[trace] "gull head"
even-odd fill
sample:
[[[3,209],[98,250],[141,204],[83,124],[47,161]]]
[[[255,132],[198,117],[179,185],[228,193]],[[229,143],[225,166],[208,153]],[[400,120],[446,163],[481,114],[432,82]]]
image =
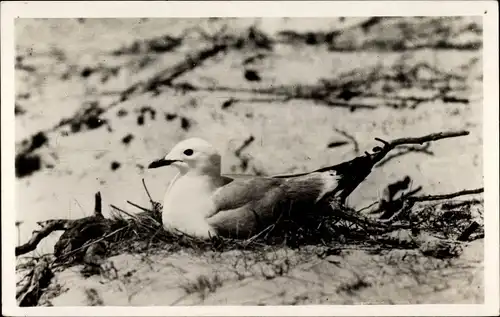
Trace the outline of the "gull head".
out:
[[[164,166],[175,166],[182,174],[193,173],[197,174],[220,175],[221,167],[221,156],[215,147],[205,140],[198,138],[191,138],[180,142],[174,146],[168,154],[164,158],[154,161],[147,168],[156,168]]]

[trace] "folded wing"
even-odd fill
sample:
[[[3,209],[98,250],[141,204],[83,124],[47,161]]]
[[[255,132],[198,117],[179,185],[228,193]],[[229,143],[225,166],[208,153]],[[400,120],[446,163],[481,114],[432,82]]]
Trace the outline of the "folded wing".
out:
[[[216,208],[216,213],[207,220],[221,235],[230,236],[247,237],[258,232],[274,222],[281,216],[290,216],[298,212],[307,212],[313,209],[315,204],[331,193],[337,188],[339,177],[334,171],[308,173],[287,177],[249,177],[232,179],[214,193],[213,198]]]

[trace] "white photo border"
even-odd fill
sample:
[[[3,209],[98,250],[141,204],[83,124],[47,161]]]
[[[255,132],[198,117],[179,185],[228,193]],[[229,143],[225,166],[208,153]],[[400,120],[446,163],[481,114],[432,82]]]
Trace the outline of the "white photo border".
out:
[[[393,316],[431,316],[438,315],[458,316],[499,315],[499,147],[498,12],[498,3],[494,1],[174,1],[37,1],[17,2],[1,2],[1,80],[2,208],[2,297],[2,311],[4,315],[43,316],[199,316],[249,316],[253,315],[286,316],[298,315],[311,316],[335,315],[356,316],[382,315]],[[485,249],[484,256],[485,278],[485,303],[478,305],[355,305],[349,306],[331,305],[309,306],[243,306],[141,307],[40,307],[18,308],[15,301],[15,263],[14,248],[15,244],[14,169],[14,110],[14,18],[87,18],[98,17],[115,18],[138,17],[160,18],[173,17],[329,17],[333,16],[483,16],[483,52],[484,56],[483,73],[483,111],[484,121],[483,140],[485,219]]]

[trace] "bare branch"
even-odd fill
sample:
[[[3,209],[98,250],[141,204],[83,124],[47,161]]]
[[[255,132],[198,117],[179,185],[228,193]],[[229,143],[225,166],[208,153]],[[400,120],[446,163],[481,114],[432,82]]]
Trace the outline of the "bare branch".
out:
[[[390,145],[393,147],[404,144],[418,144],[422,145],[426,142],[434,141],[442,139],[456,137],[469,135],[470,133],[467,131],[464,130],[460,131],[442,132],[430,134],[422,137],[410,138],[412,137],[406,138],[402,138],[396,139],[390,142]]]
[[[102,212],[102,200],[100,192],[97,192],[95,195],[95,205],[94,212],[96,216],[98,216],[103,217]]]
[[[345,137],[350,140],[354,147],[354,151],[356,155],[359,155],[360,152],[359,145],[356,139],[350,134],[345,131],[334,127],[334,130]]]
[[[41,221],[36,223],[43,229],[49,226],[57,226],[57,229],[53,229],[56,230],[66,230],[70,228],[73,224],[74,220],[60,219],[50,219],[52,220]]]
[[[144,178],[143,177],[142,182],[143,186],[150,201],[153,207],[154,207],[154,202],[151,195],[150,194],[145,182]]]
[[[427,149],[430,147],[430,143],[426,143],[423,147],[409,146],[400,145],[399,147],[405,147],[400,152],[387,156],[387,157],[379,162],[376,167],[380,167],[386,164],[390,161],[394,159],[410,153],[413,152],[422,153],[430,155],[434,155],[435,154]]]
[[[322,103],[326,105],[331,106],[347,108],[353,111],[357,109],[366,109],[373,110],[377,108],[377,106],[368,104],[346,102],[341,100],[335,99],[324,99],[304,98],[296,97],[293,99],[311,99],[319,103]]]
[[[137,216],[125,211],[125,210],[122,209],[114,205],[110,205],[112,208],[127,215],[132,218],[137,218]]]
[[[389,142],[386,141],[380,138],[377,137],[373,139],[375,139],[375,140],[380,142],[384,144],[385,145],[389,145]]]
[[[422,190],[422,186],[418,186],[418,187],[414,189],[409,191],[409,192],[402,194],[402,195],[400,199],[406,199],[413,195]]]
[[[256,138],[252,135],[250,135],[243,143],[235,152],[235,155],[238,157],[240,157],[242,151],[250,145],[255,139]]]
[[[364,212],[364,211],[369,209],[377,204],[379,204],[379,202],[377,201],[375,201],[370,204],[356,211],[358,213]],[[373,211],[369,211],[366,213],[373,213]],[[377,210],[376,212],[378,212]]]
[[[389,142],[376,137],[375,140],[383,143],[384,145],[382,149],[378,149],[374,153],[370,155],[371,159],[371,164],[375,165],[379,162],[393,149],[398,146],[410,144],[418,144],[422,145],[427,142],[435,141],[447,138],[457,137],[461,136],[465,136],[471,134],[467,131],[463,130],[461,131],[457,131],[443,132],[435,133],[420,137],[412,137],[395,139]]]
[[[453,193],[440,195],[415,196],[409,196],[403,197],[398,200],[402,200],[402,205],[400,209],[387,219],[380,219],[381,222],[385,223],[392,222],[400,217],[400,215],[404,214],[409,212],[416,202],[431,201],[438,200],[449,199],[460,196],[472,194],[478,194],[483,192],[485,188],[478,188],[480,189],[469,190],[465,190]]]
[[[26,243],[15,248],[15,255],[18,256],[29,252],[35,250],[39,242],[53,232],[53,231],[66,230],[73,224],[74,220],[60,219],[51,220],[37,223],[41,226],[43,223],[43,228],[39,231],[34,231],[32,236],[30,240]]]
[[[414,197],[416,196],[408,197],[407,199],[417,202],[428,201],[441,200],[454,198],[459,196],[475,194],[483,193],[484,192],[484,188],[477,188],[479,189],[468,190],[464,190],[457,192],[448,194],[438,195],[432,195],[420,196]]]
[[[138,205],[132,202],[127,200],[127,203],[141,210],[146,212],[151,213],[152,211],[144,207]]]
[[[228,46],[224,44],[217,43],[211,47],[201,50],[192,56],[187,56],[185,60],[170,68],[162,71],[157,74],[150,79],[148,81],[144,86],[144,91],[150,91],[155,89],[160,85],[170,85],[176,78],[180,76],[184,73],[197,67],[202,64],[203,61],[214,56],[228,48]],[[143,83],[140,81],[139,86]]]

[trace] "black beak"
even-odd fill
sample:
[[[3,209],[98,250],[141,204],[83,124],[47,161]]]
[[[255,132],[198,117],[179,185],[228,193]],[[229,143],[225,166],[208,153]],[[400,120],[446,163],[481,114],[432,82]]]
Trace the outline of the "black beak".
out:
[[[177,160],[172,160],[158,159],[160,160],[153,161],[153,162],[149,164],[148,169],[156,168],[164,166],[168,166],[175,162],[179,161]]]

